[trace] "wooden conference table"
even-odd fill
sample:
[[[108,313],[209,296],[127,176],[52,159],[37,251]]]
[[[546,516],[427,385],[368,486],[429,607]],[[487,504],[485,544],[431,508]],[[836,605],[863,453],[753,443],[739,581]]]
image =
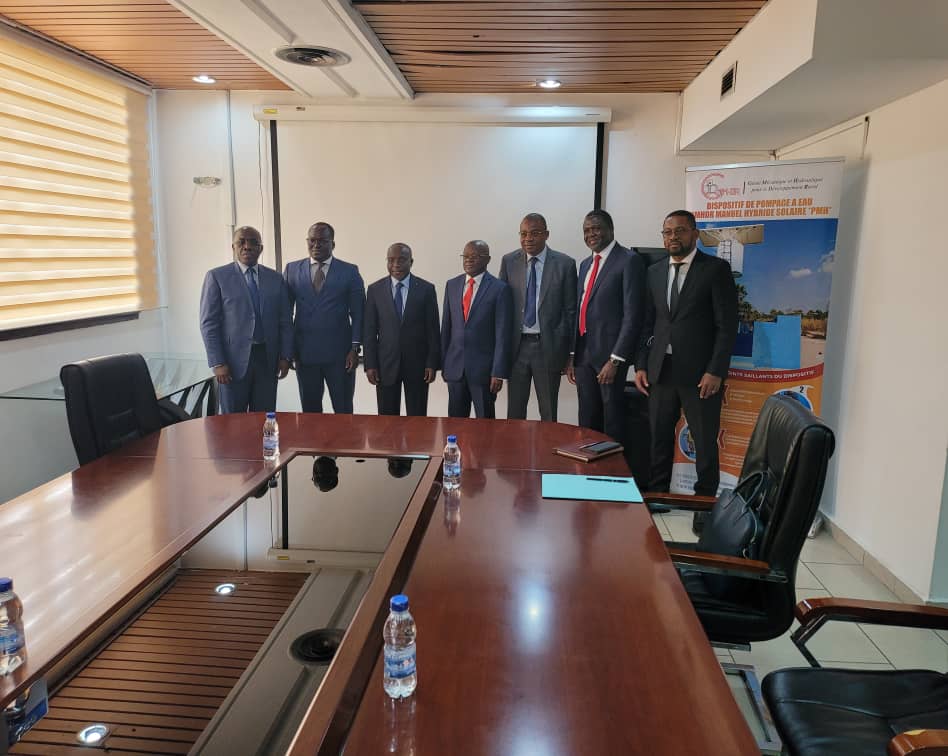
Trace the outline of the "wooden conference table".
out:
[[[541,499],[541,471],[627,474],[621,454],[588,466],[553,454],[552,447],[590,435],[574,426],[524,421],[297,414],[279,413],[283,464],[298,451],[369,456],[420,454],[439,458],[447,433],[457,433],[465,458],[460,500],[438,497],[438,459],[429,465],[341,647],[298,732],[291,754],[337,751],[343,741],[347,754],[398,752],[425,754],[758,754],[758,750],[645,506]],[[214,416],[173,425],[0,506],[0,573],[12,576],[23,603],[29,655],[26,665],[0,681],[0,708],[42,676],[274,473],[260,458],[261,414]],[[406,707],[391,707],[382,692],[377,634],[389,590],[407,592],[418,627],[419,689]]]

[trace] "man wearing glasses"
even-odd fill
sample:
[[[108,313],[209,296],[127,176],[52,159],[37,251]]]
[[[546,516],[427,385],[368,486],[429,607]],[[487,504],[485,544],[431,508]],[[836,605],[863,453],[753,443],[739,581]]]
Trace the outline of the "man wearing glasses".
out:
[[[448,386],[449,400],[448,413],[449,417],[469,417],[472,403],[477,418],[494,418],[496,396],[509,374],[512,302],[509,286],[486,271],[491,254],[485,241],[475,240],[466,244],[461,256],[464,274],[451,279],[446,284],[442,318],[441,339],[443,365],[442,376]]]
[[[506,254],[502,259],[499,278],[510,285],[513,299],[512,336],[512,364],[509,386],[507,418],[525,420],[532,381],[535,388],[541,421],[557,421],[558,394],[561,378],[569,356],[576,315],[577,280],[575,260],[548,247],[549,232],[544,217],[536,212],[524,216],[520,226],[520,249]]]
[[[676,424],[683,408],[695,448],[697,479],[693,487],[696,494],[715,496],[719,483],[719,460],[717,440],[720,424],[723,388],[738,327],[738,293],[727,261],[697,251],[698,232],[694,215],[687,210],[676,210],[665,218],[662,232],[663,244],[671,257],[650,267],[648,273],[645,322],[636,364],[635,384],[639,391],[650,398],[650,417],[652,441],[650,491],[668,491],[672,476]]]
[[[327,223],[318,221],[310,227],[307,234],[308,258],[288,263],[284,272],[294,309],[295,365],[303,412],[322,413],[324,386],[328,388],[334,413],[352,413],[356,370],[361,339],[365,299],[364,283],[356,266],[334,257],[334,228]]]
[[[212,269],[206,274],[200,298],[200,327],[208,359],[218,384],[221,412],[274,411],[276,407],[277,381],[287,375],[293,351],[293,337],[287,286],[277,271],[258,264],[263,248],[260,232],[247,226],[236,229],[232,242],[234,262]]]

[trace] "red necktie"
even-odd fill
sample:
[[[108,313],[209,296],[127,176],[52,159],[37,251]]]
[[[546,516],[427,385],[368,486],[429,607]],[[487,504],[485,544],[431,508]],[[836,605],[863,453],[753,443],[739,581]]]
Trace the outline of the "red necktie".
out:
[[[463,317],[465,321],[467,321],[473,297],[475,280],[474,278],[469,278],[467,284],[462,300]]]
[[[601,258],[601,254],[595,254],[591,272],[589,278],[583,297],[580,313],[579,330],[580,335],[585,335],[586,331],[586,317],[588,305],[593,287],[598,273]]]

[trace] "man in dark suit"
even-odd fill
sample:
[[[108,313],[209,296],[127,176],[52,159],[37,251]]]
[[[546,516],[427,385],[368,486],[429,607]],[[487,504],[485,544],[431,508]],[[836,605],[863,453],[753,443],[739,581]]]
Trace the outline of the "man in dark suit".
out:
[[[448,413],[450,417],[469,417],[472,403],[477,418],[495,418],[495,398],[509,374],[512,301],[509,286],[486,271],[490,258],[489,246],[483,241],[475,240],[466,245],[462,254],[464,274],[449,280],[446,285],[442,319],[441,338],[443,362],[442,375],[448,385],[449,399]]]
[[[438,311],[435,288],[432,284],[410,273],[413,261],[411,248],[401,242],[388,247],[386,261],[389,275],[368,286],[364,323],[364,349],[365,373],[370,383],[376,386],[379,415],[400,415],[401,386],[404,386],[406,414],[410,416],[425,416],[427,412],[428,389],[440,366],[440,341]]]
[[[716,496],[719,480],[718,438],[723,388],[738,327],[738,297],[730,267],[726,261],[697,251],[698,232],[694,215],[685,209],[671,212],[664,220],[662,236],[670,257],[648,269],[646,316],[636,364],[635,384],[640,391],[649,396],[652,445],[651,490],[668,491],[672,475],[676,424],[683,408],[695,447],[697,480],[693,490],[700,495]]]
[[[221,412],[275,411],[278,380],[287,376],[293,351],[293,339],[289,299],[286,284],[277,272],[258,263],[263,247],[260,233],[252,227],[239,227],[235,232],[232,243],[235,261],[211,270],[206,274],[200,298],[200,326],[209,364],[217,380]]]
[[[537,213],[529,213],[520,224],[520,249],[509,253],[502,258],[499,278],[510,286],[513,298],[512,337],[512,367],[509,381],[508,418],[525,420],[532,381],[536,391],[541,420],[556,422],[560,380],[570,354],[576,314],[577,280],[575,260],[548,247],[549,232],[544,217]]]
[[[578,387],[578,424],[607,434],[621,443],[625,443],[625,404],[623,395],[626,378],[638,342],[644,308],[645,267],[640,257],[615,241],[613,220],[605,210],[596,209],[586,215],[583,225],[584,241],[593,254],[580,262],[578,279],[577,298],[579,303],[574,354],[567,368],[567,378]]]
[[[364,283],[356,266],[334,257],[334,230],[328,223],[318,222],[308,229],[307,239],[309,258],[289,263],[283,271],[294,307],[295,363],[303,412],[322,412],[324,385],[328,387],[334,413],[353,413],[354,377],[362,335],[362,326],[365,298]]]

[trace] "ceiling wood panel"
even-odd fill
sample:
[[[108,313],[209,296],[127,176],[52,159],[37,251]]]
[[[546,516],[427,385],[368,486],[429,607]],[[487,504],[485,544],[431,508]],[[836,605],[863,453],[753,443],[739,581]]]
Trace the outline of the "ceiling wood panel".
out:
[[[0,0],[0,14],[17,22],[129,72],[158,88],[171,89],[254,89],[287,90],[288,86],[239,51],[163,0],[58,0]],[[218,80],[215,85],[201,85],[192,81],[192,76],[205,72]]]
[[[682,91],[764,5],[766,0],[521,0],[517,2],[494,0],[353,0],[353,5],[362,14],[417,93],[535,91],[538,79],[554,78],[563,82],[559,92],[653,92]]]

